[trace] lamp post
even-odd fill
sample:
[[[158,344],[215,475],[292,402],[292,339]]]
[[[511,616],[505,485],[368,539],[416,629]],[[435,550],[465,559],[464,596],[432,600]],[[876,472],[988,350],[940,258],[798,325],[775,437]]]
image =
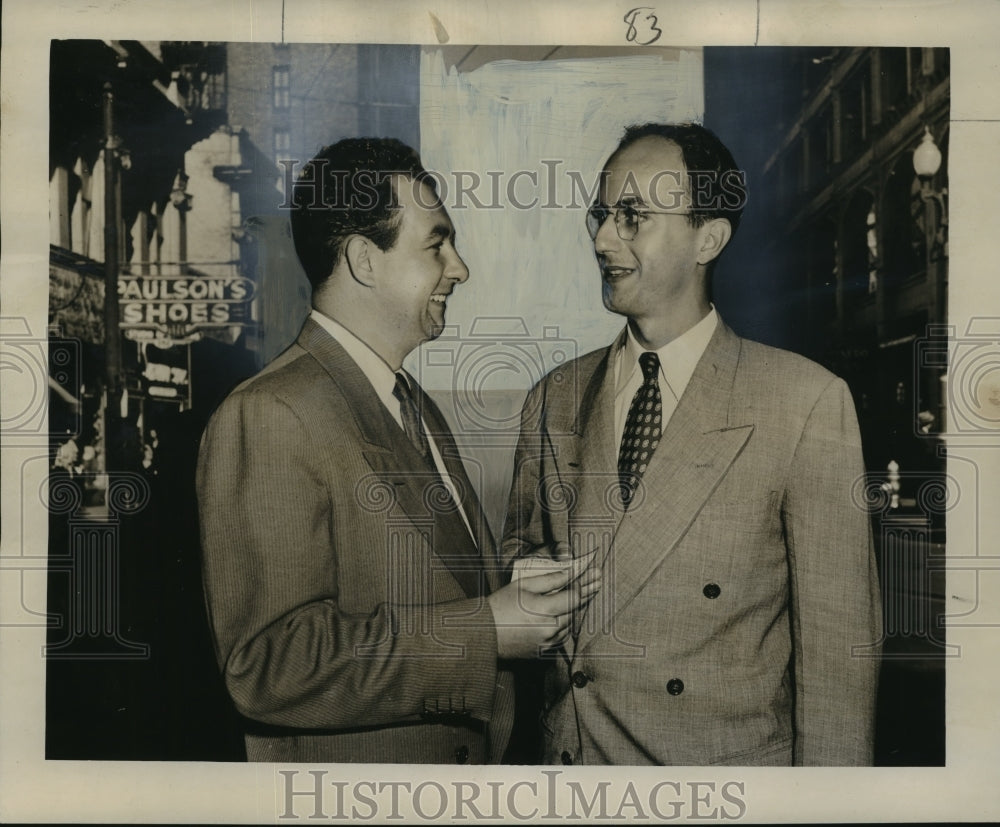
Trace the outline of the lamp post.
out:
[[[105,277],[104,317],[105,331],[105,378],[109,398],[116,395],[121,383],[121,351],[119,327],[118,284],[118,244],[119,230],[118,223],[117,174],[119,139],[114,133],[114,96],[112,86],[110,82],[104,85],[102,98],[104,143],[103,148],[104,178],[104,243]]]
[[[925,229],[926,259],[925,265],[928,279],[929,299],[931,303],[930,322],[943,323],[946,316],[946,303],[947,297],[945,287],[946,275],[942,269],[948,265],[940,260],[948,258],[947,228],[948,224],[946,199],[948,192],[946,188],[935,189],[931,181],[941,168],[942,156],[929,127],[925,125],[924,132],[920,143],[913,153],[913,166],[920,183],[919,195],[927,208],[927,225]],[[945,431],[947,416],[947,373],[943,372],[938,378],[939,382],[931,382],[926,386],[932,389],[929,400],[938,411],[938,420],[941,431]],[[934,390],[939,390],[938,398],[933,400]]]
[[[123,370],[119,310],[118,284],[119,272],[119,209],[118,188],[121,139],[115,133],[114,108],[114,94],[112,84],[108,82],[104,84],[102,96],[104,187],[104,236],[105,286],[104,307],[105,383],[103,412],[103,430],[104,466],[108,474],[122,469],[124,459],[120,444],[123,414],[122,377]]]
[[[915,172],[920,181],[920,195],[925,204],[933,202],[936,209],[932,216],[934,229],[931,253],[932,258],[939,254],[947,255],[947,223],[946,188],[934,189],[931,182],[941,167],[942,156],[929,127],[925,126],[921,142],[913,154],[913,164]]]

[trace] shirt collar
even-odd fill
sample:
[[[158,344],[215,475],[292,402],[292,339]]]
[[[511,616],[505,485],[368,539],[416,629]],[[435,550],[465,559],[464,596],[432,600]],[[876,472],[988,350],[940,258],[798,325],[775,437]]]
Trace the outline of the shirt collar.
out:
[[[680,399],[717,326],[719,316],[713,304],[709,313],[695,325],[656,351],[659,357],[661,378],[673,392],[676,399]],[[618,355],[618,377],[616,383],[616,397],[627,387],[633,374],[639,370],[638,359],[644,350],[635,339],[630,327],[626,326],[626,336]]]
[[[395,386],[395,374],[386,362],[362,340],[344,326],[313,308],[311,318],[332,336],[340,344],[369,380],[379,397],[391,409],[398,405],[393,396],[393,390]]]

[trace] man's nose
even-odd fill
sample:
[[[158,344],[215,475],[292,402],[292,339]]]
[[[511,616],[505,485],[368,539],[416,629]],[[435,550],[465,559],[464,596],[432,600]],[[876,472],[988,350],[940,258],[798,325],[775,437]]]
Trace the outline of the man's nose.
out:
[[[614,213],[609,213],[603,222],[598,228],[597,233],[594,238],[594,244],[595,252],[599,254],[611,251],[616,248],[621,244],[621,240],[618,234],[616,224],[616,217]]]
[[[457,251],[453,249],[447,266],[445,272],[446,277],[460,283],[465,282],[469,276],[469,271],[467,266]]]

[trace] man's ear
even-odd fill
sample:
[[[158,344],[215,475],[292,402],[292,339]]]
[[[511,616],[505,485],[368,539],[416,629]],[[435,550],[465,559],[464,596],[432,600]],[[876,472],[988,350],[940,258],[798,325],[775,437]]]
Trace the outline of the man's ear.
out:
[[[348,238],[344,248],[344,257],[352,277],[355,281],[365,286],[374,286],[374,266],[373,257],[375,250],[373,243],[367,237],[360,235],[353,235]]]
[[[700,227],[701,232],[702,244],[698,254],[697,263],[707,265],[719,256],[732,236],[732,228],[727,218],[715,218]]]

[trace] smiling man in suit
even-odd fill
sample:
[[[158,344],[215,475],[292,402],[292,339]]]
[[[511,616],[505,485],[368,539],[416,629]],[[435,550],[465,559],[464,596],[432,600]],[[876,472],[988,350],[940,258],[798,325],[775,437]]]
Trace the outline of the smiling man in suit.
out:
[[[229,692],[245,723],[247,757],[257,761],[423,763],[477,763],[500,760],[510,732],[514,699],[505,659],[530,656],[561,641],[567,633],[571,611],[596,588],[597,573],[574,576],[586,566],[545,573],[504,586],[497,575],[494,543],[454,440],[439,410],[400,366],[408,352],[442,332],[448,297],[470,274],[455,248],[455,230],[415,152],[394,139],[349,139],[326,148],[305,166],[293,192],[292,231],[297,253],[313,286],[313,309],[293,346],[230,395],[213,417],[203,438],[197,478],[207,607],[217,655]]]
[[[597,201],[586,216],[600,270],[604,305],[628,321],[612,345],[556,369],[533,389],[525,404],[502,556],[515,569],[554,548],[574,556],[596,551],[595,564],[603,568],[603,589],[574,619],[572,636],[547,663],[542,721],[546,763],[709,765],[866,765],[872,761],[874,708],[881,627],[878,584],[867,513],[852,500],[852,486],[864,472],[858,426],[846,383],[800,356],[739,338],[723,323],[709,299],[710,270],[738,226],[745,197],[744,180],[728,150],[713,133],[696,124],[631,126],[604,168]]]

